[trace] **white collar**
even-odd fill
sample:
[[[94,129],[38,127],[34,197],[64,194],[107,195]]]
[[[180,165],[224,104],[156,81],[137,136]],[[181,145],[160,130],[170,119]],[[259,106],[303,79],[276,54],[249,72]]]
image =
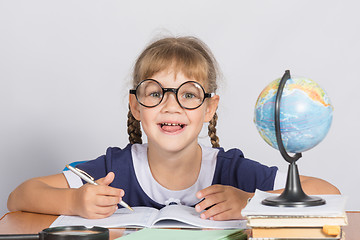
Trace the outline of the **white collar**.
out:
[[[148,163],[147,154],[147,144],[133,144],[131,150],[132,158],[136,177],[143,191],[154,201],[164,205],[176,202],[186,205],[195,205],[199,200],[195,195],[198,191],[211,185],[213,180],[216,164],[217,155],[219,150],[211,147],[206,147],[200,144],[202,151],[202,156],[201,167],[197,181],[193,185],[186,189],[177,191],[167,189],[158,183],[153,177]]]

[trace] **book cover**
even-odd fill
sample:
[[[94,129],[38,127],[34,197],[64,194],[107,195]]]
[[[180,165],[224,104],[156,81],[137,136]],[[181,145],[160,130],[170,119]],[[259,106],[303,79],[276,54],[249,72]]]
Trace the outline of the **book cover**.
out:
[[[148,228],[144,229],[135,232],[123,237],[120,237],[119,240],[128,240],[145,239],[168,240],[168,239],[175,240],[193,239],[200,240],[204,239],[209,240],[247,240],[247,235],[244,231],[240,230],[205,230],[201,231],[197,230],[169,229],[154,229]]]

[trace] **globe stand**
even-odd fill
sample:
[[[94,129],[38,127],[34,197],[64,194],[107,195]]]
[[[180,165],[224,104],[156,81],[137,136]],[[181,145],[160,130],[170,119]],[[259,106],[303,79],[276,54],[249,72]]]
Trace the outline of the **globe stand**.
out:
[[[280,124],[280,102],[282,94],[286,81],[291,78],[289,70],[286,70],[279,84],[275,104],[275,128],[276,138],[279,150],[284,159],[290,164],[288,170],[287,180],[286,185],[284,190],[280,196],[270,197],[267,198],[262,201],[263,206],[264,205],[282,207],[299,207],[316,206],[325,204],[325,200],[319,197],[309,196],[305,194],[301,186],[301,184],[298,169],[296,163],[297,160],[302,157],[302,153],[297,153],[293,156],[289,156],[284,147],[281,135]]]

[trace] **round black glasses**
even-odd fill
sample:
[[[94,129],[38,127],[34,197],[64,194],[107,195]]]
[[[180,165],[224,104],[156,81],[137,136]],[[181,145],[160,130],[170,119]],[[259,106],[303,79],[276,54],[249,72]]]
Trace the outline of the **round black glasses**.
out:
[[[203,87],[198,83],[194,81],[188,81],[183,83],[177,88],[163,88],[159,82],[153,79],[145,79],[138,84],[135,90],[129,90],[130,94],[134,94],[138,102],[143,106],[151,108],[159,105],[162,101],[166,92],[174,92],[177,101],[182,108],[187,109],[195,109],[201,106],[206,98],[212,97],[212,93],[206,93]]]

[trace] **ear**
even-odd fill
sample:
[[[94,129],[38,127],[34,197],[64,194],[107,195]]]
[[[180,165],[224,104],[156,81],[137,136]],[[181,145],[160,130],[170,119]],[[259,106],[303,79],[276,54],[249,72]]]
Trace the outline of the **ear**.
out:
[[[136,120],[140,121],[140,106],[136,99],[135,95],[131,94],[129,94],[129,103],[130,109],[132,114]]]
[[[205,115],[204,122],[209,122],[213,117],[217,109],[220,97],[218,96],[220,95],[215,95],[209,99],[208,100],[206,107],[206,111]]]

